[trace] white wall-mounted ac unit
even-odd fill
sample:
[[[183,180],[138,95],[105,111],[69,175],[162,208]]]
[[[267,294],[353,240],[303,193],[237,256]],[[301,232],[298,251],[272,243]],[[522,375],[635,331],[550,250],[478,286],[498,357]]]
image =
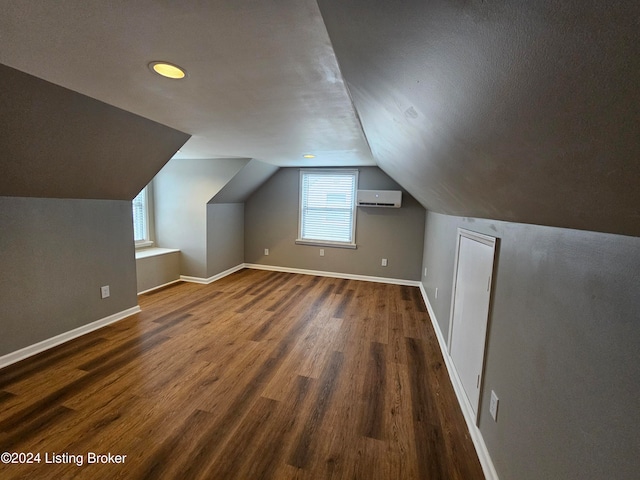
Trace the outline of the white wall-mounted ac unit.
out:
[[[376,207],[401,208],[402,192],[400,191],[378,190],[357,190],[357,205],[361,207]]]

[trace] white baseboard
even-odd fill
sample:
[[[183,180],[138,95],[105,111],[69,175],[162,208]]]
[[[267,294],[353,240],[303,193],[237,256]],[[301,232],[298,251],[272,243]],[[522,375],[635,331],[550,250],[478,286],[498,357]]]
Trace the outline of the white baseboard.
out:
[[[213,282],[229,275],[244,268],[246,264],[243,263],[229,269],[213,276],[208,278],[181,275],[180,280],[192,283],[205,284],[209,284]]]
[[[257,264],[245,263],[244,268],[292,273],[317,276],[356,280],[381,283],[411,286],[418,286],[422,283],[418,281],[392,278],[370,276],[333,272],[322,271],[302,269],[286,267],[276,266]]]
[[[445,339],[436,318],[435,314],[423,285],[420,283],[419,287],[426,305],[445,363],[449,376],[469,430],[470,436],[474,445],[485,476],[487,480],[499,480],[498,476],[482,435],[475,422],[475,416],[467,399],[460,379],[454,367],[453,362],[449,354]]]
[[[247,263],[243,263],[209,278],[205,278],[181,275],[180,280],[201,284],[209,284],[244,268],[262,270],[309,275],[348,279],[373,282],[411,286],[419,286],[422,284],[418,281],[392,278],[368,276],[362,275],[312,270],[302,269],[287,267]]]
[[[159,285],[143,291],[137,293],[137,295],[140,295],[148,293],[174,284],[183,281],[180,278],[166,283],[165,284]]]
[[[0,369],[37,354],[71,340],[103,327],[121,320],[141,311],[140,306],[135,306],[123,311],[116,313],[104,318],[63,333],[32,345],[0,357]]]

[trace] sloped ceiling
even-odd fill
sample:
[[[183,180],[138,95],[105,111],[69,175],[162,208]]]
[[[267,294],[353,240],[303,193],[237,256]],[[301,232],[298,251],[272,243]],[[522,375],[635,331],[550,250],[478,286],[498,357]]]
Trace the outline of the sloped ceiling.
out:
[[[244,203],[248,197],[260,187],[267,180],[279,170],[279,167],[252,159],[218,192],[214,196],[208,203],[213,204],[236,203]]]
[[[342,77],[318,7],[315,0],[244,0],[176,1],[170,0],[103,1],[69,0],[64,1],[34,0],[23,2],[0,0],[0,62],[36,76],[192,135],[177,158],[252,158],[276,165],[375,165]],[[151,72],[147,64],[157,60],[168,61],[186,68],[188,78],[178,81],[165,79]],[[308,153],[317,155],[311,160],[302,159]]]
[[[640,236],[640,2],[560,1],[405,0],[401,2],[374,0],[319,0],[319,5],[345,79],[350,90],[374,156],[379,166],[429,209],[443,213],[626,234]]]
[[[131,200],[187,140],[189,135],[0,64],[0,195],[58,198],[79,198]]]
[[[609,232],[640,236],[640,121],[640,1],[614,2],[566,0],[405,0],[398,2],[371,0],[192,1],[142,0],[134,2],[97,2],[84,0],[19,2],[0,0],[0,63],[193,136],[177,157],[196,158],[252,158],[277,166],[311,166],[378,165],[430,210],[449,214]],[[4,179],[2,194],[12,194],[10,187],[46,175],[36,195],[130,198],[147,172],[156,171],[180,142],[171,140],[154,150],[147,141],[134,142],[142,133],[83,131],[79,129],[49,140],[56,154],[46,163],[48,143],[41,148],[39,166],[10,173],[21,154],[34,154],[26,143],[34,132],[13,130],[1,138],[7,154],[0,162]],[[36,104],[25,94],[13,110],[32,109],[32,122],[59,136],[51,121],[35,118],[48,102],[51,89],[44,86]],[[153,60],[168,60],[186,67],[188,78],[180,83],[154,76],[147,66]],[[74,114],[58,116],[92,124],[91,116]],[[75,109],[83,97],[71,95],[66,108]],[[115,191],[116,181],[126,182],[132,173],[136,180]],[[97,123],[114,126],[105,113]],[[301,159],[307,152],[318,154],[312,161]],[[104,154],[90,158],[99,148]],[[86,149],[93,141],[98,148]]]

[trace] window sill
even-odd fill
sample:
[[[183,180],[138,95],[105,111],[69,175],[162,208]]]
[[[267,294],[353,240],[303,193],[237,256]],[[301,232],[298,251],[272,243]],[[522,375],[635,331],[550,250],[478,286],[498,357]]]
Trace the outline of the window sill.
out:
[[[143,241],[135,242],[135,248],[138,249],[142,249],[146,248],[153,247],[154,243],[153,241],[147,240],[145,241]]]
[[[351,249],[355,249],[358,247],[354,242],[353,244],[345,243],[330,242],[326,241],[314,240],[296,239],[294,244],[303,245],[325,247],[342,248]]]
[[[146,258],[173,253],[180,252],[180,249],[161,248],[157,247],[155,248],[150,248],[137,250],[135,253],[135,258],[138,259]]]

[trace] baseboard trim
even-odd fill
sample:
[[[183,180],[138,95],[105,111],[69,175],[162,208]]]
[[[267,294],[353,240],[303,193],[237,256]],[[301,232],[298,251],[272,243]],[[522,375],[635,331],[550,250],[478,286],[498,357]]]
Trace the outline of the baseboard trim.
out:
[[[169,286],[182,281],[183,280],[179,278],[177,279],[161,285],[156,286],[151,288],[137,293],[137,295],[140,295],[152,292],[153,291]]]
[[[428,311],[445,363],[448,373],[468,428],[470,436],[474,445],[485,476],[487,480],[499,480],[497,473],[481,433],[475,422],[475,416],[469,404],[460,379],[454,367],[453,362],[449,354],[445,339],[436,318],[435,314],[425,290],[420,281],[420,290]]]
[[[214,282],[244,268],[262,270],[309,275],[348,279],[373,282],[410,286],[420,286],[421,282],[411,280],[350,274],[334,272],[311,270],[287,267],[247,263],[243,263],[211,277],[205,278],[181,275],[180,280],[193,283],[204,284],[209,284]]]
[[[292,273],[308,275],[347,279],[380,283],[410,286],[420,286],[421,282],[412,280],[370,276],[334,272],[311,270],[269,265],[245,263],[244,268]]]
[[[136,306],[71,330],[5,355],[0,357],[0,369],[17,362],[74,339],[103,327],[121,320],[141,311],[140,306]]]
[[[206,285],[214,282],[244,268],[246,264],[243,263],[222,272],[211,277],[207,278],[198,277],[181,275],[180,280],[192,283],[202,284]]]

